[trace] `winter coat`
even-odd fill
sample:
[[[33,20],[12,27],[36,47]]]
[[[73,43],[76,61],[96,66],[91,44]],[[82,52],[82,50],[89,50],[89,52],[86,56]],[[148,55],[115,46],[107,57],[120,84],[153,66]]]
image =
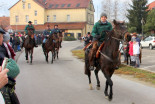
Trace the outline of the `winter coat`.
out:
[[[56,29],[52,29],[51,32],[51,34],[55,33],[59,33],[60,31],[57,27]]]
[[[4,45],[3,43],[0,47],[0,66],[1,66],[4,59],[4,57],[10,58],[9,57],[7,50]]]
[[[28,34],[28,28],[30,28],[34,29],[34,33],[35,33],[35,29],[33,25],[27,25],[25,28],[25,33]]]
[[[96,23],[95,24],[92,30],[92,36],[94,37],[98,35],[100,35],[101,36],[99,40],[101,42],[103,42],[105,39],[106,31],[111,31],[112,30],[112,26],[110,22],[107,22],[103,24],[101,21],[99,21]]]
[[[131,40],[129,43],[129,52],[130,56],[133,56],[133,42]]]
[[[47,39],[48,38],[47,35],[51,35],[51,29],[47,29],[49,30],[44,30],[43,35],[45,36],[43,37]]]
[[[15,85],[16,83],[14,79],[10,78],[9,77],[8,83],[9,84],[7,84],[2,88],[0,90],[2,94],[5,101],[5,104],[20,104],[20,103],[17,96],[15,92]]]
[[[134,43],[133,44],[133,54],[135,55],[140,54],[140,47],[138,42]]]

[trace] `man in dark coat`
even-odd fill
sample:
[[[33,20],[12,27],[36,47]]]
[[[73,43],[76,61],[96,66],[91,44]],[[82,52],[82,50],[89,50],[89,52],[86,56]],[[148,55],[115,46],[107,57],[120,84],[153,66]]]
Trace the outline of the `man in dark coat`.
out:
[[[56,33],[56,34],[60,32],[60,28],[59,30],[58,25],[54,25],[54,29],[51,30],[51,34]]]
[[[88,43],[92,42],[93,38],[90,33],[89,31],[88,33],[84,40],[85,42],[85,47]]]

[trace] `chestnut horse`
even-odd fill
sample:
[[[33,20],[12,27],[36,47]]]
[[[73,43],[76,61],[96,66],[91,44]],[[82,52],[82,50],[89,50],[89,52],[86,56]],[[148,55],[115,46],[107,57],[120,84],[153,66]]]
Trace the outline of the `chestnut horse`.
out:
[[[55,56],[55,50],[56,46],[55,48],[55,42],[57,42],[58,38],[57,34],[51,34],[47,40],[43,48],[43,46],[42,46],[45,57],[47,64],[48,62],[48,54],[51,50],[52,55],[52,59],[51,62],[52,64]]]
[[[30,60],[31,58],[30,62],[32,65],[33,55],[34,41],[33,43],[34,35],[34,29],[32,28],[28,28],[28,34],[26,35],[29,35],[25,38],[23,46],[25,48],[25,52],[26,56],[25,55],[27,62],[28,63],[29,63],[29,59],[28,55],[30,54]]]
[[[123,23],[120,23],[114,20],[113,23],[114,23],[114,27],[112,31],[107,33],[105,39],[104,46],[100,51],[100,55],[98,59],[96,59],[97,61],[95,65],[96,69],[94,70],[97,81],[97,88],[99,91],[100,87],[100,83],[98,75],[99,70],[101,70],[104,75],[106,79],[105,88],[104,92],[106,97],[111,101],[113,96],[113,90],[112,85],[113,87],[113,80],[112,82],[111,78],[115,70],[116,66],[118,66],[119,62],[119,45],[121,40],[123,40],[123,37],[127,30],[125,25],[123,21]],[[91,48],[87,49],[86,48],[85,55],[85,73],[88,77],[89,81],[90,89],[94,89],[92,88],[91,79],[91,72],[89,68],[90,68],[90,62],[91,50],[92,52]],[[108,88],[110,85],[110,91],[108,94]]]

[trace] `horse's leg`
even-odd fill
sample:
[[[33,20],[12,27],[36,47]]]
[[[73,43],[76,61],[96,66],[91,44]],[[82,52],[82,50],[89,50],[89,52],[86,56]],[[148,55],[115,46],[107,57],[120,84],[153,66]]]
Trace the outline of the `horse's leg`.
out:
[[[48,51],[46,54],[46,61],[48,64]]]
[[[28,54],[28,50],[26,48],[25,51],[26,57],[25,55],[27,63],[29,63]]]
[[[33,55],[33,49],[30,50],[30,54],[31,62],[30,62],[32,65]]]
[[[51,51],[52,57],[51,64],[53,64],[53,51]]]
[[[108,97],[109,101],[111,101],[113,96],[113,89],[112,91],[113,81],[111,79],[112,73],[113,75],[114,70],[111,72],[110,73],[108,69],[106,69],[105,72],[101,71],[104,73],[106,80],[107,78],[106,82],[105,93],[104,91],[106,98],[108,94],[107,90],[108,92],[108,86],[110,86],[110,92]]]
[[[96,89],[99,90],[100,90],[100,83],[98,75],[99,69],[95,69],[94,71],[96,78],[97,82],[97,86]]]
[[[57,60],[58,58],[59,48],[57,51]]]
[[[126,55],[127,59],[127,66],[128,64],[129,60],[128,62],[129,57],[130,56]]]

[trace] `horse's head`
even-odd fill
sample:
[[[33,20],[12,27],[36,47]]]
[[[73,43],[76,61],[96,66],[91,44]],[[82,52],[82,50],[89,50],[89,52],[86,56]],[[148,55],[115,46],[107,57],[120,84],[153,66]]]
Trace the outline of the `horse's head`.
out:
[[[124,21],[123,22],[119,22],[115,20],[113,20],[114,28],[115,36],[118,38],[122,39],[127,31],[127,28]]]
[[[129,42],[131,40],[131,36],[129,32],[125,33],[124,37],[124,41]]]
[[[27,28],[28,32],[29,36],[30,35],[34,34],[34,28]]]

